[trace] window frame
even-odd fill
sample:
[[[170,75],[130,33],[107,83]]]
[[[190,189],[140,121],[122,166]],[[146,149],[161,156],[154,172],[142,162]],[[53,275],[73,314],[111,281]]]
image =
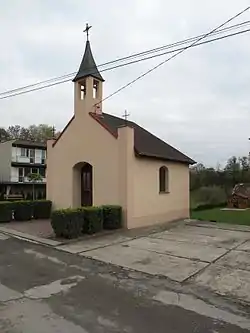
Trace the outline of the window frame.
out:
[[[158,171],[159,180],[158,178],[159,186],[159,194],[164,194],[169,193],[169,169],[165,166],[161,166]]]
[[[31,172],[31,168],[27,167],[25,167],[24,170],[24,176],[27,177],[28,177],[28,176]]]
[[[39,174],[39,168],[37,167],[32,167],[31,169],[31,173],[34,174]],[[36,172],[33,171],[36,170]]]
[[[40,168],[39,169],[39,173],[44,179],[46,176],[46,171],[44,167]]]
[[[22,147],[20,149],[20,156],[23,157],[27,157],[26,154],[26,148]]]
[[[46,159],[46,151],[47,150],[43,149],[41,151],[41,157],[42,159]]]

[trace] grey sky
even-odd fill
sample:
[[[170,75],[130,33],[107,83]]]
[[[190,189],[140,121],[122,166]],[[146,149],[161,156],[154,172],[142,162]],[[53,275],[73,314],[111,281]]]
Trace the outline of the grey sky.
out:
[[[198,34],[207,32],[249,5],[249,0],[234,1],[222,0],[201,1],[197,0],[132,0],[122,1],[108,0],[104,1],[50,0],[0,0],[0,36],[1,40],[0,65],[0,92],[72,72],[78,69],[84,49],[85,37],[82,31],[87,21],[93,26],[90,38],[93,52],[97,63],[101,63],[136,52],[163,45]],[[132,114],[130,118],[198,161],[213,166],[218,162],[222,163],[232,155],[247,155],[250,145],[247,139],[250,135],[250,64],[250,33],[235,37],[189,50],[104,103],[104,112],[120,116],[127,110]],[[0,101],[0,109],[2,113],[1,126],[16,124],[26,125],[42,123],[54,124],[58,129],[62,129],[73,115],[73,84],[69,82],[55,87]],[[163,57],[102,74],[105,79],[104,94],[108,95],[163,59]],[[250,12],[230,24],[250,19]]]

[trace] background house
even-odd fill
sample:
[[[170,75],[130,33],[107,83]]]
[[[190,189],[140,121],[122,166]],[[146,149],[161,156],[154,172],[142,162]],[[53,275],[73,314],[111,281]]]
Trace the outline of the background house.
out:
[[[35,183],[35,194],[36,198],[46,198],[46,143],[42,143],[22,140],[11,140],[0,143],[0,192],[2,196],[13,194],[22,194],[24,198],[31,199],[32,195],[32,184],[29,180],[28,175],[31,173],[39,173],[42,177],[42,181],[38,183]]]

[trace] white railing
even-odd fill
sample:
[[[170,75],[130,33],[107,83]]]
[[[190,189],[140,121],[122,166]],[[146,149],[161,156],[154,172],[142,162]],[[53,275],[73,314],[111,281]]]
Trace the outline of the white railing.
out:
[[[11,182],[18,183],[33,183],[31,182],[30,182],[28,177],[22,176],[12,176],[9,181]],[[42,184],[46,183],[46,179],[45,177],[40,181],[34,183],[40,184],[38,183]]]
[[[22,163],[37,164],[41,164],[45,165],[46,163],[46,159],[40,158],[42,157],[37,157],[33,158],[22,156],[12,156],[12,162]]]

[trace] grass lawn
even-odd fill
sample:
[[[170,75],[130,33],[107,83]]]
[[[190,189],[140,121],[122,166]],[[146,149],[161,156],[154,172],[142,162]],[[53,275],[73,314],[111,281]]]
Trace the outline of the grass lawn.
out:
[[[191,211],[191,218],[200,220],[218,222],[229,223],[233,224],[246,225],[250,225],[250,210],[240,211],[224,211],[219,208],[215,208],[213,209],[198,211]]]

